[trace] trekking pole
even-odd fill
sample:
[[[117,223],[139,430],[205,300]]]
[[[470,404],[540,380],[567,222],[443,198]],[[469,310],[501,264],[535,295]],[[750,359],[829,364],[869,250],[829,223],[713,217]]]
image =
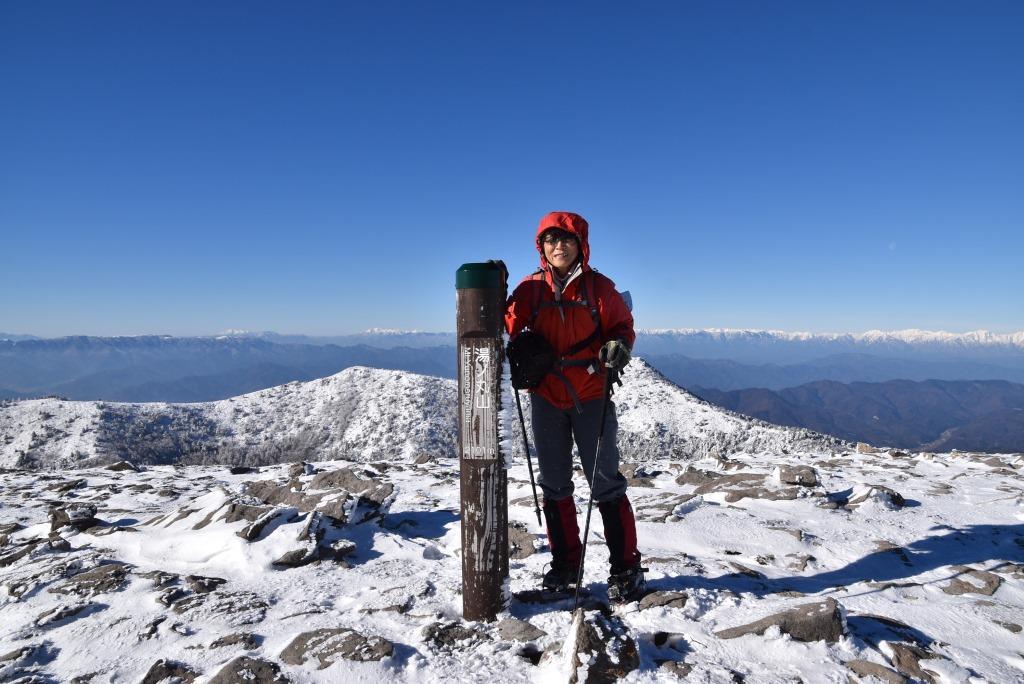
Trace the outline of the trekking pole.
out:
[[[542,519],[534,476],[525,427],[525,423],[518,388],[514,389],[516,402],[520,423],[525,455],[527,461],[530,479],[535,505],[535,510],[539,526],[543,527]]]
[[[574,613],[578,605],[588,538],[589,529],[593,505],[593,488],[596,477],[598,460],[601,452],[601,446],[604,434],[605,419],[612,385],[612,378],[614,371],[606,369],[602,399],[601,419],[600,419],[597,442],[591,476],[587,512],[577,579],[573,609]]]

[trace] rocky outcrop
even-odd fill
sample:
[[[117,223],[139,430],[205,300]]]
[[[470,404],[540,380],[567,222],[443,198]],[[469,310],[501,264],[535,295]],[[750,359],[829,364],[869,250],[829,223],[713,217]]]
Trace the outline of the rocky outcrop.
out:
[[[802,605],[787,611],[766,617],[755,622],[715,632],[716,636],[723,639],[731,639],[750,634],[762,634],[772,627],[778,627],[781,632],[789,635],[795,640],[809,642],[823,640],[827,642],[837,642],[843,635],[844,627],[839,605],[834,599],[828,598],[824,602]]]
[[[637,645],[620,618],[600,611],[594,611],[587,614],[580,612],[575,619],[568,638],[563,648],[563,653],[570,664],[569,683],[602,684],[623,678],[640,667],[640,658]],[[585,673],[581,681],[580,676],[581,671]]]
[[[219,671],[209,680],[208,684],[288,684],[291,680],[282,673],[279,665],[271,661],[248,656],[241,656],[232,660]]]
[[[139,684],[158,684],[169,679],[174,682],[185,684],[189,684],[194,681],[200,674],[183,663],[165,659],[155,661]]]
[[[296,637],[281,653],[281,660],[288,664],[301,665],[308,660],[315,660],[318,664],[316,669],[325,669],[340,659],[355,661],[378,661],[391,656],[394,650],[394,644],[388,640],[378,636],[367,636],[349,628],[325,628],[302,633]]]

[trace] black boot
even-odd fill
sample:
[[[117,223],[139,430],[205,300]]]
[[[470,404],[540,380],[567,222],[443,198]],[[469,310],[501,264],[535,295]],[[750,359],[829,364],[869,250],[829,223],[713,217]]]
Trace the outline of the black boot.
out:
[[[608,581],[608,592],[609,600],[615,603],[624,603],[636,600],[643,596],[646,590],[646,583],[644,573],[646,569],[637,565],[621,572],[610,574]]]

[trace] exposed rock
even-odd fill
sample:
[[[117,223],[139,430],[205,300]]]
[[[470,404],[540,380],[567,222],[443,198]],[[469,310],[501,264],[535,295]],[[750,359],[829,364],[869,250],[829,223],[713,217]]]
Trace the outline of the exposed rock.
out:
[[[765,580],[766,576],[762,573],[756,570],[739,563],[731,561],[727,563],[733,570],[735,575],[745,576],[754,579],[761,580]]]
[[[1002,578],[993,573],[964,566],[954,566],[950,569],[958,573],[960,577],[954,577],[948,586],[941,588],[946,594],[959,595],[970,593],[992,596],[1003,582]],[[960,578],[965,577],[975,581],[967,581]]]
[[[757,489],[750,485],[763,484],[766,478],[765,474],[734,474],[732,475],[721,475],[705,483],[700,485],[694,490],[693,494],[703,494],[731,489]]]
[[[177,683],[188,684],[194,681],[199,674],[184,664],[179,662],[163,659],[158,659],[151,667],[139,684],[158,684],[168,678]]]
[[[703,470],[691,467],[689,467],[676,478],[675,483],[682,485],[689,484],[698,485],[702,485],[722,477],[721,473]]]
[[[726,492],[725,501],[728,503],[733,503],[745,498],[771,500],[794,500],[799,497],[799,488],[793,487],[779,489],[775,489],[763,487],[752,487],[748,488],[731,489],[723,490]]]
[[[95,517],[97,509],[95,505],[87,503],[74,503],[52,509],[49,514],[52,533],[63,527],[68,526],[80,531],[96,525],[99,521]]]
[[[883,642],[883,651],[889,657],[890,661],[899,673],[931,684],[935,684],[936,680],[933,676],[921,667],[920,661],[930,659],[930,653],[917,646],[900,642]]]
[[[313,470],[313,466],[309,463],[305,462],[294,462],[289,464],[287,473],[289,478],[292,479],[305,475],[312,474]]]
[[[265,503],[275,506],[289,506],[297,508],[302,514],[316,510],[336,520],[339,524],[347,522],[347,508],[350,497],[348,492],[326,491],[314,494],[303,491],[301,482],[297,480],[281,485],[269,480],[245,482],[246,493]],[[311,483],[309,489],[313,488]]]
[[[394,487],[390,482],[381,483],[373,479],[362,478],[350,468],[342,468],[342,469],[321,473],[313,477],[309,484],[311,490],[335,489],[339,488],[359,496],[362,501],[368,502],[378,507],[382,505],[386,499],[392,495]]]
[[[789,466],[783,465],[777,467],[774,474],[779,482],[783,484],[799,485],[806,487],[812,487],[818,484],[818,477],[816,472],[811,466]]]
[[[117,472],[124,472],[129,471],[134,472],[138,472],[141,470],[132,463],[128,461],[123,460],[106,466],[106,470]]]
[[[179,581],[180,577],[176,574],[157,570],[140,573],[138,576],[143,578],[153,580],[155,588],[166,587]]]
[[[88,602],[80,602],[66,605],[59,605],[44,612],[38,616],[32,623],[38,627],[49,627],[68,619],[78,615],[93,605]]]
[[[160,624],[167,620],[167,616],[161,615],[155,618],[142,629],[137,635],[138,640],[140,641],[149,639],[156,635]]]
[[[320,513],[313,511],[308,514],[306,522],[298,535],[296,540],[302,544],[299,548],[287,552],[279,558],[273,561],[272,565],[280,567],[296,567],[308,564],[319,558],[319,542],[323,537],[325,532],[321,526]]]
[[[430,454],[425,453],[418,455],[414,461],[413,460],[414,465],[423,465],[429,463],[433,460]]]
[[[436,622],[425,627],[422,632],[424,640],[437,648],[450,649],[492,639],[490,635],[478,627],[469,627],[456,622],[446,623]]]
[[[66,493],[76,489],[87,487],[87,479],[82,478],[71,480],[66,480],[49,485],[44,489],[58,493]]]
[[[278,664],[268,660],[247,656],[239,656],[231,661],[209,680],[208,684],[286,684],[291,681],[282,673]]]
[[[229,473],[233,475],[248,474],[259,472],[259,469],[252,467],[235,465],[237,466],[229,466]]]
[[[668,660],[656,660],[655,663],[659,666],[659,670],[667,673],[680,679],[684,679],[689,675],[692,670],[692,665],[682,661]]]
[[[171,587],[166,589],[157,596],[157,602],[169,607],[181,599],[186,595],[185,591],[179,587]]]
[[[126,580],[129,570],[126,564],[118,562],[109,562],[76,575],[61,584],[49,589],[50,593],[67,594],[72,594],[84,597],[120,590],[126,584]]]
[[[512,522],[508,524],[509,559],[523,559],[533,555],[535,551],[534,544],[535,535],[528,531],[527,525],[517,522]]]
[[[852,660],[845,663],[850,670],[859,676],[864,677],[873,677],[878,679],[887,684],[907,684],[908,680],[902,675],[880,664],[864,660]]]
[[[195,620],[204,620],[210,618],[221,618],[236,627],[259,622],[265,618],[268,605],[262,598],[252,592],[212,592],[204,594],[195,594],[175,603],[172,609],[177,613]]]
[[[209,577],[194,575],[187,575],[185,580],[191,590],[196,593],[208,593],[227,583],[225,579],[214,577]]]
[[[594,611],[583,616],[582,624],[573,623],[570,637],[573,641],[565,644],[565,648],[571,655],[571,671],[569,679],[570,684],[580,681],[578,677],[582,666],[586,662],[584,684],[594,684],[612,682],[622,678],[640,667],[640,659],[638,649],[627,628],[618,617]]]
[[[890,508],[896,509],[904,507],[906,504],[904,497],[890,488],[880,485],[868,485],[855,488],[852,494],[845,504],[846,508],[853,509],[871,499],[876,500]]]
[[[0,534],[8,535],[26,528],[18,522],[11,522],[9,523],[4,523],[0,524]]]
[[[729,639],[750,634],[762,634],[770,627],[777,626],[782,633],[788,634],[795,640],[808,642],[822,640],[833,643],[843,636],[843,622],[838,602],[828,597],[824,602],[803,605],[781,613],[775,614],[749,624],[723,630],[714,633],[720,638]]]
[[[856,452],[860,454],[874,454],[879,452],[875,447],[863,442],[858,442],[856,445]]]
[[[354,630],[346,628],[325,628],[299,634],[281,653],[281,660],[287,664],[302,665],[306,660],[317,659],[319,669],[327,668],[339,659],[358,661],[378,661],[391,656],[394,649],[393,642],[378,636],[366,636]]]
[[[525,642],[537,640],[548,634],[528,622],[514,618],[505,618],[498,622],[497,629],[500,638],[506,641],[516,641]]]
[[[213,649],[231,646],[240,646],[246,650],[255,650],[259,645],[257,637],[254,633],[242,632],[240,633],[235,633],[220,637],[214,641],[210,643],[209,648]]]
[[[684,608],[688,597],[687,593],[672,591],[657,591],[648,594],[639,601],[638,608],[641,610],[656,607]]]
[[[9,552],[0,557],[0,567],[6,567],[27,556],[33,552],[42,542],[37,540],[29,540],[19,545]]]
[[[1020,624],[1000,621],[996,621],[996,623],[1005,629],[1011,632],[1016,634],[1022,632],[1022,627]]]

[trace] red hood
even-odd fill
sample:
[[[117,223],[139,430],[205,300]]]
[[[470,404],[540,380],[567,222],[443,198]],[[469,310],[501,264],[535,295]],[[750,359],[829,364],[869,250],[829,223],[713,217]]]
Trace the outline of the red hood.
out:
[[[590,255],[588,236],[588,223],[582,216],[569,212],[551,212],[543,217],[539,223],[538,229],[535,238],[535,245],[540,255],[541,267],[546,270],[550,267],[544,257],[543,248],[539,240],[543,232],[551,228],[558,228],[576,235],[579,241],[581,257],[581,266],[587,269]]]

